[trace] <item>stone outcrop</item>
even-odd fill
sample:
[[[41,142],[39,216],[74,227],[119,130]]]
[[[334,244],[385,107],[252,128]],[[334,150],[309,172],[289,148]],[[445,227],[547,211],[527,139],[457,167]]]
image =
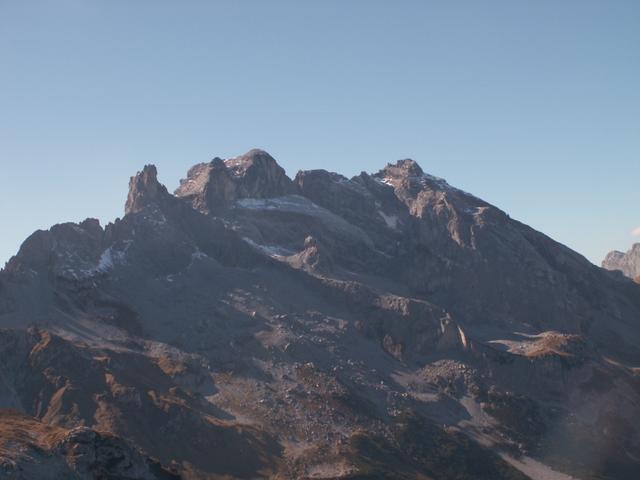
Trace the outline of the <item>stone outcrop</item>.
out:
[[[157,181],[157,168],[153,165],[146,165],[141,172],[138,172],[135,176],[131,177],[129,184],[129,191],[125,207],[125,213],[135,213],[140,211],[150,204],[160,201],[168,195],[166,188]]]
[[[305,238],[303,250],[289,259],[289,263],[297,268],[302,268],[313,272],[326,273],[330,271],[333,265],[333,260],[330,252],[313,237],[309,236]]]
[[[608,253],[602,263],[602,267],[609,270],[620,271],[626,276],[633,279],[640,277],[640,243],[636,243],[625,253],[618,251],[612,251]]]

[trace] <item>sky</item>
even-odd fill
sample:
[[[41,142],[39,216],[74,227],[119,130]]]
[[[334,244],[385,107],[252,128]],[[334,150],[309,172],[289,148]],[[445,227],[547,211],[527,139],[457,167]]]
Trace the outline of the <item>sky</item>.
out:
[[[598,263],[610,249],[627,250],[640,236],[640,4],[637,0],[378,1],[374,0],[273,1],[53,0],[0,0],[0,266],[16,253],[22,241],[34,231],[65,221],[99,218],[103,224],[122,216],[129,177],[149,162],[158,166],[159,178],[172,191],[191,165],[217,157],[234,157],[256,146],[270,152],[292,177],[300,169],[323,168],[351,176],[363,171],[375,172],[394,160],[413,157],[427,172],[488,201]]]

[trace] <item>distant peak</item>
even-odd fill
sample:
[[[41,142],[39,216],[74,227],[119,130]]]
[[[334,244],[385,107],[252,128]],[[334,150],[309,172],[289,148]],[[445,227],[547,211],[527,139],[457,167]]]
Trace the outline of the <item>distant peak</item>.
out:
[[[206,213],[232,204],[237,200],[243,198],[268,198],[286,195],[296,191],[295,186],[284,170],[269,153],[260,149],[252,149],[245,154],[225,160],[216,157],[211,162],[196,165],[189,170],[186,179],[182,180],[180,186],[175,192],[178,197],[188,198],[195,208]]]
[[[259,149],[251,149],[251,150],[240,156],[228,159],[224,162],[227,167],[238,174],[244,174],[250,167],[263,168],[274,167],[282,170],[283,175],[285,171],[280,167],[275,159],[266,151]]]
[[[166,188],[159,183],[157,179],[157,170],[155,165],[144,165],[143,170],[138,172],[135,176],[131,177],[129,183],[129,191],[125,207],[125,214],[138,212],[143,209],[147,205],[156,201],[159,196],[163,194],[167,194]]]
[[[417,162],[411,159],[403,159],[398,161],[394,164],[390,163],[382,170],[386,172],[392,173],[396,176],[421,176],[425,173]]]
[[[148,164],[143,167],[142,171],[137,172],[133,178],[142,180],[141,181],[146,184],[149,185],[157,183],[157,169],[155,165],[151,164]]]
[[[623,274],[633,279],[640,275],[640,243],[634,243],[627,252],[623,252],[615,250],[608,253],[602,263],[602,267],[609,270],[619,270],[623,272]]]
[[[257,148],[253,148],[246,152],[243,156],[251,158],[256,158],[260,157],[262,158],[267,157],[273,160],[273,158],[269,153],[264,150]]]

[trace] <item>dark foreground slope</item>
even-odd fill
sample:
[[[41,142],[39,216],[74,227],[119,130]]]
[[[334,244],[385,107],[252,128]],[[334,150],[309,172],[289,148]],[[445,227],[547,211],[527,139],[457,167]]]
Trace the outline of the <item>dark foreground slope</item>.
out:
[[[149,165],[131,179],[125,217],[103,228],[93,219],[33,233],[0,274],[0,407],[21,411],[50,428],[72,429],[82,425],[123,443],[167,474],[188,478],[280,478],[569,479],[632,479],[640,468],[640,373],[640,285],[594,266],[579,255],[479,199],[427,174],[412,160],[402,160],[373,175],[364,173],[351,179],[323,170],[300,172],[292,181],[268,154],[255,149],[243,156],[194,166],[173,195],[157,182],[155,167]]]
[[[46,424],[13,410],[0,410],[0,477],[18,480],[46,479],[51,480],[77,480],[91,478],[130,480],[177,480],[179,476],[163,468],[159,463],[144,457],[132,446],[118,438],[106,433],[99,433],[89,428],[81,427],[70,429]]]

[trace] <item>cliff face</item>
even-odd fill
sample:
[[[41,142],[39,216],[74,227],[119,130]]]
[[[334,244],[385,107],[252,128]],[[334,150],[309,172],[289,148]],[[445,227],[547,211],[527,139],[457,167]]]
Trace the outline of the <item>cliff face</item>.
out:
[[[602,267],[609,270],[616,270],[621,271],[624,275],[634,279],[640,277],[640,243],[636,243],[625,253],[618,251],[612,251],[608,253],[602,263]]]
[[[131,179],[124,217],[103,228],[96,220],[58,225],[30,236],[0,276],[0,406],[20,411],[48,428],[83,428],[125,443],[142,459],[157,458],[157,472],[190,478],[566,478],[633,478],[640,465],[640,435],[635,420],[640,413],[640,286],[592,265],[583,257],[510,217],[501,210],[430,175],[413,160],[400,160],[373,174],[363,173],[351,179],[324,170],[302,171],[292,181],[268,153],[254,150],[233,159],[218,159],[192,167],[173,196],[157,180],[156,167],[148,166]],[[62,459],[61,468],[76,468]]]

